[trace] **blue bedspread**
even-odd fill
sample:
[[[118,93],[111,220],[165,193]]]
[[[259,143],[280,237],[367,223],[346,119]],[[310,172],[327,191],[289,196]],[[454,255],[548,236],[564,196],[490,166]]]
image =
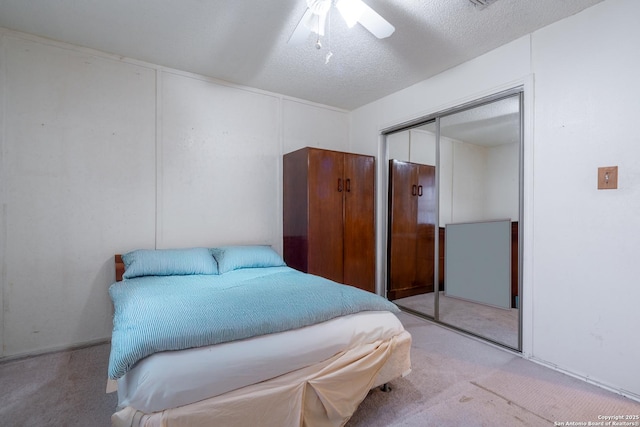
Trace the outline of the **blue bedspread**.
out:
[[[400,311],[394,304],[377,295],[294,270],[288,267],[273,267],[236,270],[220,275],[166,276],[139,277],[112,284],[109,292],[115,307],[111,354],[109,362],[109,378],[117,379],[124,375],[137,361],[156,352],[183,349],[220,343],[298,328],[356,312],[373,310]]]

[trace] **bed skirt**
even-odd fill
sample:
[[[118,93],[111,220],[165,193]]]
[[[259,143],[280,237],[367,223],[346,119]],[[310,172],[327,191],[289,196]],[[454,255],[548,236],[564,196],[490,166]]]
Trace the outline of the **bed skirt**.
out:
[[[360,346],[341,353],[323,362],[274,378],[195,403],[154,413],[146,414],[129,407],[124,408],[112,415],[112,427],[195,427],[215,425],[236,426],[263,425],[289,427],[314,426],[343,426],[353,414],[370,389],[410,373],[410,357],[411,337],[408,332],[404,332],[388,340]]]

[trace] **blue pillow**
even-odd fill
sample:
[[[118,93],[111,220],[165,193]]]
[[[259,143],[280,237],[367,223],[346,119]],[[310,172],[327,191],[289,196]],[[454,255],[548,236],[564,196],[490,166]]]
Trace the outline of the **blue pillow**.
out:
[[[143,276],[193,275],[202,274],[218,274],[218,269],[215,261],[211,254],[207,248],[190,248],[188,249],[139,250],[136,250],[122,255],[122,259],[125,266],[125,271],[122,278],[131,278]]]
[[[282,257],[269,246],[263,245],[254,245],[250,246],[228,246],[213,248],[209,249],[211,253],[216,260],[218,265],[218,270],[220,274],[230,271],[243,268],[273,267],[286,266]]]

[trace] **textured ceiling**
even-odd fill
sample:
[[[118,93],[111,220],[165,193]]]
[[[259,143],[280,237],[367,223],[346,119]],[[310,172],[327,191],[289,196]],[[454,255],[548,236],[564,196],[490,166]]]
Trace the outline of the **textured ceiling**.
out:
[[[602,0],[498,0],[487,7],[478,8],[468,0],[364,0],[396,27],[395,33],[389,38],[378,40],[359,25],[349,30],[336,12],[331,16],[329,33],[322,42],[324,49],[316,50],[311,35],[306,44],[292,45],[286,42],[306,9],[306,0],[0,0],[0,26],[173,68],[192,72],[235,83],[350,110],[409,86],[597,3]],[[327,65],[324,60],[329,49],[333,55]]]

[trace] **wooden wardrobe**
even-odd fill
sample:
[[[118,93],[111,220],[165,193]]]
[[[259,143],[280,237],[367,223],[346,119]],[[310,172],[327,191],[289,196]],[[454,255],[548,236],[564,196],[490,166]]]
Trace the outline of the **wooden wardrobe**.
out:
[[[283,227],[284,258],[287,265],[298,270],[322,276],[340,283],[351,285],[375,293],[375,158],[370,156],[313,148],[304,148],[284,155],[283,161]]]
[[[435,200],[435,167],[426,165],[395,160],[390,160],[389,164],[388,261],[388,298],[392,300],[434,291],[434,250],[436,205]]]

